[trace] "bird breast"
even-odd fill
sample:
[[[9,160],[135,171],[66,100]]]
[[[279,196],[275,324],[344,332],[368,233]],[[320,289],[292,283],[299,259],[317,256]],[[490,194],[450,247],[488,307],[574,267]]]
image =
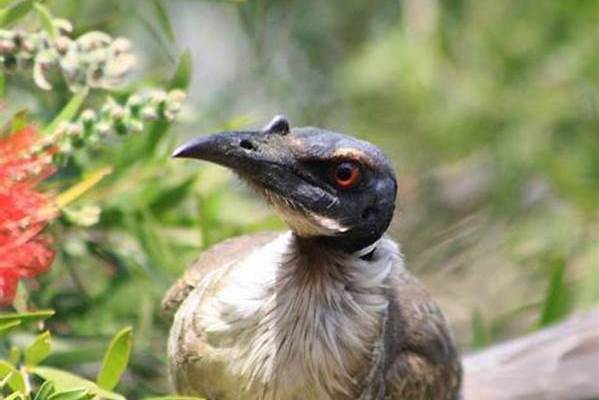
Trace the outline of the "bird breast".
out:
[[[374,258],[368,262],[356,257],[318,251],[313,254],[297,247],[292,234],[287,233],[256,250],[240,262],[226,266],[204,278],[182,305],[176,315],[169,345],[171,372],[178,390],[183,393],[197,394],[220,399],[328,399],[357,398],[372,359],[372,354],[381,337],[381,322],[388,304],[384,291],[386,282],[393,267],[400,265],[399,252],[394,242],[383,239]]]

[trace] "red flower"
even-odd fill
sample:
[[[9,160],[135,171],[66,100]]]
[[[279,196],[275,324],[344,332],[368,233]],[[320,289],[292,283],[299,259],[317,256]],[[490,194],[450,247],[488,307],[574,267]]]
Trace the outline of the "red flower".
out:
[[[35,276],[45,271],[53,261],[54,253],[50,246],[50,238],[42,232],[48,221],[56,217],[57,213],[53,196],[37,191],[38,184],[54,172],[55,168],[51,162],[52,148],[42,148],[33,128],[28,127],[0,139],[0,305],[12,304],[19,279]]]

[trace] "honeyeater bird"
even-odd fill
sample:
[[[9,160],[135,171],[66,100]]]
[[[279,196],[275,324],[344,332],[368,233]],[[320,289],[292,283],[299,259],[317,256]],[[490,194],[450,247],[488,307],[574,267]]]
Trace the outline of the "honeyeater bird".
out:
[[[279,234],[265,233],[232,239],[217,245],[205,253],[170,290],[162,302],[165,314],[176,312],[168,344],[169,371],[176,390],[179,394],[200,395],[212,400],[263,399],[283,400],[370,399],[451,400],[457,398],[461,380],[461,367],[450,329],[440,310],[420,283],[405,269],[398,245],[385,234],[394,213],[397,188],[396,176],[389,161],[376,146],[349,136],[313,127],[291,128],[286,118],[278,116],[262,130],[228,132],[199,137],[177,149],[173,156],[210,161],[232,169],[264,198],[290,227],[289,232]]]
[[[464,385],[460,360],[445,317],[420,283],[404,266],[398,245],[385,234],[395,210],[397,179],[387,158],[375,145],[341,134],[313,127],[291,128],[286,118],[276,116],[263,130],[226,132],[196,138],[177,149],[173,156],[205,160],[230,168],[262,196],[291,228],[287,233],[260,233],[227,240],[204,252],[167,293],[162,302],[163,315],[173,321],[168,344],[169,374],[178,394],[201,396],[210,400],[380,400],[546,400],[599,398],[599,313],[593,313],[539,333],[464,359]]]

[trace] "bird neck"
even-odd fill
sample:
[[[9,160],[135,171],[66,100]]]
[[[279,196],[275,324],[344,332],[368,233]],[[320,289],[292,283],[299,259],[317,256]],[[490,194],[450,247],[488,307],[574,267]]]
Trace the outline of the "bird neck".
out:
[[[303,236],[293,232],[293,240],[301,253],[309,254],[313,252],[331,254],[331,255],[347,257],[355,257],[366,261],[370,260],[383,238],[373,238],[364,242],[352,242],[348,243],[343,237],[329,236]]]
[[[360,390],[357,384],[370,367],[370,353],[380,337],[381,319],[388,307],[387,284],[392,271],[401,266],[399,251],[394,241],[383,238],[369,261],[363,260],[358,254],[347,253],[316,240],[306,240],[290,232],[280,236],[252,253],[235,267],[235,272],[219,294],[218,301],[207,303],[207,310],[202,313],[209,343],[231,343],[232,337],[242,346],[234,350],[234,369],[242,372],[248,387],[267,392],[263,399],[295,399],[358,398]]]

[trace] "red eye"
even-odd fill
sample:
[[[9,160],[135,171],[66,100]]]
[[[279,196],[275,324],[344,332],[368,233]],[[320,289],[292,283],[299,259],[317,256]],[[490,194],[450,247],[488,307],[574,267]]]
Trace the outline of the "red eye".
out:
[[[360,176],[360,170],[359,166],[352,162],[345,161],[338,164],[333,167],[332,172],[332,179],[336,186],[342,189],[348,189],[353,187],[359,182]]]

